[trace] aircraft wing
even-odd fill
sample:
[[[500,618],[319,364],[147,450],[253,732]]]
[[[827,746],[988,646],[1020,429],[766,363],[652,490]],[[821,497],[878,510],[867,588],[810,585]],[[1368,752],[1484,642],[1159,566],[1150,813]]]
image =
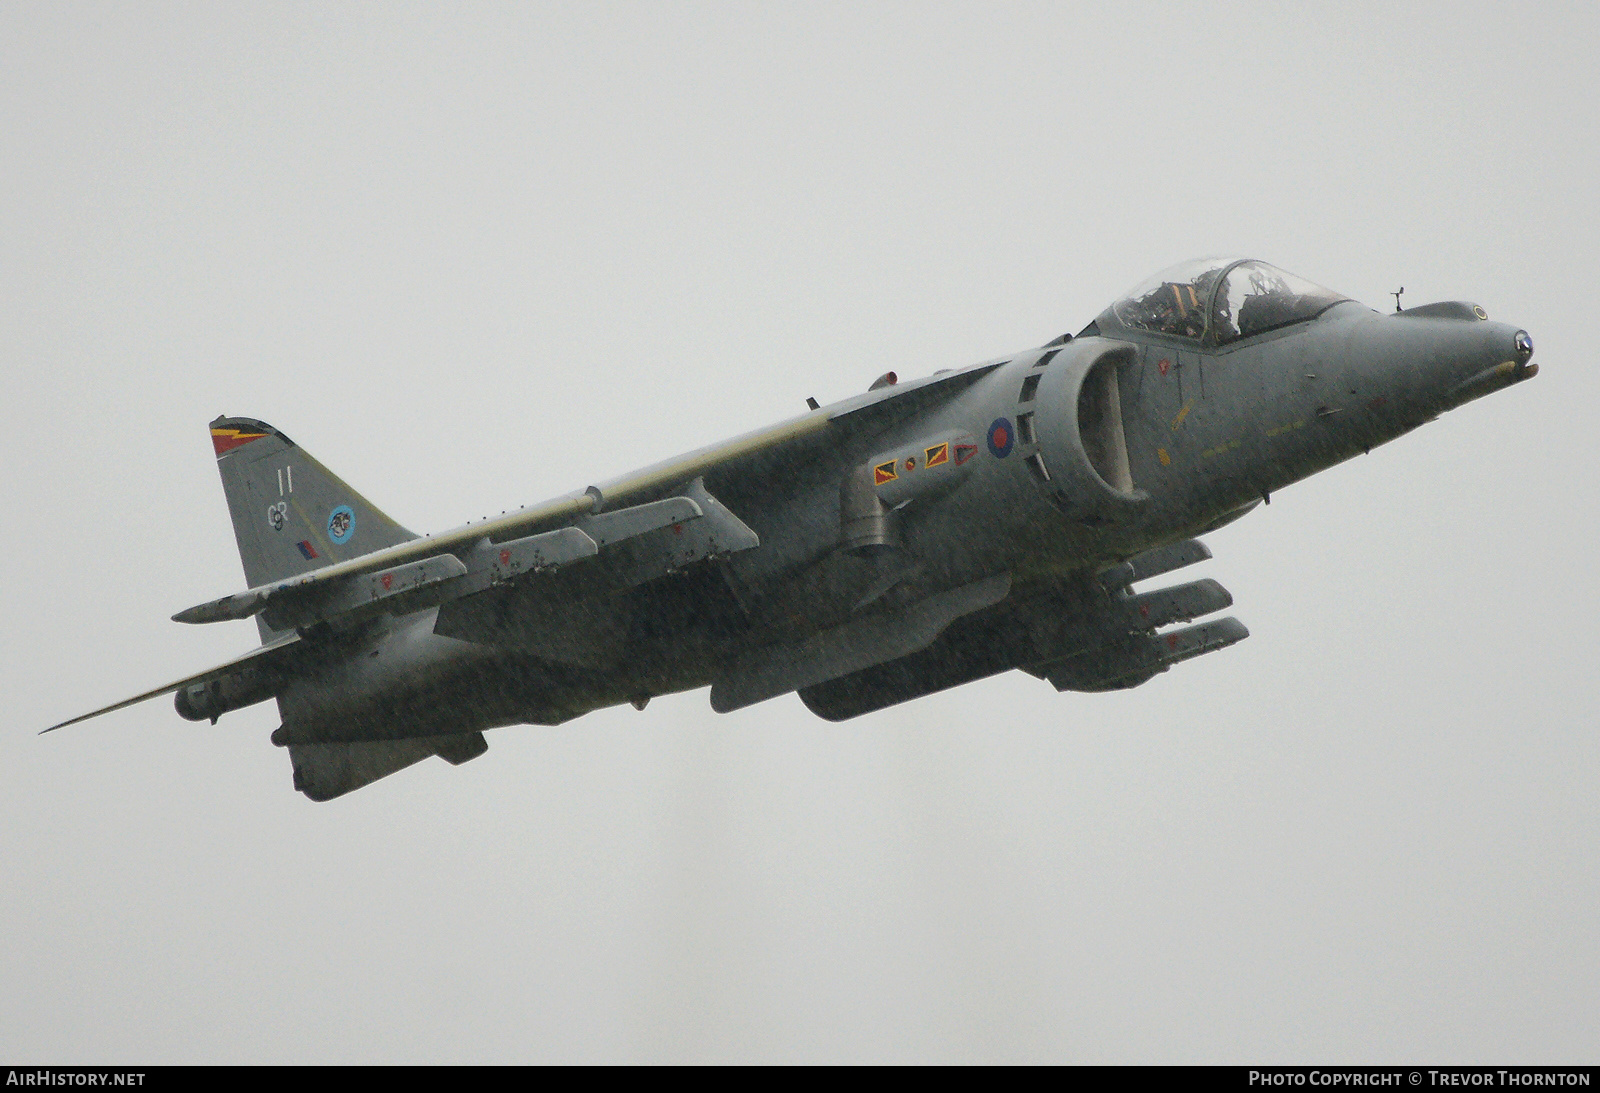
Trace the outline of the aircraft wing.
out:
[[[180,679],[113,704],[62,722],[43,730],[40,735],[62,728],[157,697],[191,687],[218,683],[253,672],[275,673],[287,667],[299,651],[296,647],[301,640],[298,634],[291,633],[215,667]]]
[[[192,607],[173,615],[174,622],[199,623],[245,619],[274,607],[281,621],[305,622],[306,609],[320,619],[340,603],[355,608],[405,589],[418,604],[421,585],[438,585],[467,574],[471,567],[460,560],[495,555],[494,549],[520,543],[543,562],[548,551],[534,543],[566,525],[581,525],[585,518],[620,517],[628,504],[647,509],[652,499],[720,468],[831,432],[841,444],[860,431],[872,429],[919,411],[966,388],[1006,362],[1001,360],[881,388],[771,426],[518,511],[435,535],[425,536]],[[373,574],[383,588],[361,589],[357,579]],[[472,590],[473,582],[464,582],[451,590],[452,597]],[[562,549],[592,554],[594,549],[568,543]],[[693,519],[701,514],[695,510],[679,516]]]

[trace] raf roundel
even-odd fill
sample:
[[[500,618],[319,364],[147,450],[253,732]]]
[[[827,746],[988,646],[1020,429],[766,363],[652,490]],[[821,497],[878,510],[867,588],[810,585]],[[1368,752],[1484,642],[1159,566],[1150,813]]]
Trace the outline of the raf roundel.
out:
[[[340,505],[331,512],[328,521],[328,531],[330,539],[337,544],[342,544],[349,540],[355,529],[355,517],[352,509],[347,505]]]
[[[1014,434],[1012,425],[1009,419],[1003,417],[995,420],[988,429],[987,440],[988,448],[992,455],[998,458],[1004,458],[1010,454],[1014,445]]]

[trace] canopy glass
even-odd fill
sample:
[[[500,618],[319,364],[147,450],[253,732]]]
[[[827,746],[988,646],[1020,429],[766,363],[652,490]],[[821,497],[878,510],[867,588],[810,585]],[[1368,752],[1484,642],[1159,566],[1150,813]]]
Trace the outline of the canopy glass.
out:
[[[1195,341],[1223,344],[1313,318],[1348,298],[1259,260],[1231,258],[1204,258],[1174,266],[1144,281],[1109,309],[1118,323],[1127,327]]]

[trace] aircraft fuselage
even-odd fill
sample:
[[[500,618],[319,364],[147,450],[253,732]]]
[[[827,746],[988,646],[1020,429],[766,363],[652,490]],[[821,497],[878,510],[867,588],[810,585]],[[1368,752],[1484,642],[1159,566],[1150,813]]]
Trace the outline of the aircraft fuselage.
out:
[[[1531,375],[1516,327],[1455,315],[1383,315],[1346,300],[1312,319],[1219,347],[1142,331],[1112,330],[1013,356],[955,397],[844,451],[822,451],[800,465],[773,469],[761,477],[707,474],[706,485],[760,535],[761,547],[621,592],[579,574],[551,577],[543,588],[501,598],[493,643],[436,634],[436,608],[375,623],[343,656],[295,680],[280,697],[285,720],[280,742],[376,739],[479,729],[518,722],[556,723],[602,706],[706,686],[751,642],[798,641],[847,623],[871,594],[906,602],[1009,573],[1020,591],[1094,570],[1220,525],[1294,482],[1392,439],[1459,403]],[[854,467],[891,463],[908,499],[888,516],[894,542],[879,553],[840,551],[841,479]],[[913,480],[939,471],[919,464],[941,443],[950,478],[919,494]]]

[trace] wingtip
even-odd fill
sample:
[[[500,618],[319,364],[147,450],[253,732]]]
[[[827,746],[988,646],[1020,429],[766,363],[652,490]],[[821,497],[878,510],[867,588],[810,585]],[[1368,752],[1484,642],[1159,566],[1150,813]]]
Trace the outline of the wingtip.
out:
[[[105,713],[112,712],[140,700],[136,699],[115,706],[83,714],[56,724],[40,731],[37,735],[44,735],[88,720]]]

